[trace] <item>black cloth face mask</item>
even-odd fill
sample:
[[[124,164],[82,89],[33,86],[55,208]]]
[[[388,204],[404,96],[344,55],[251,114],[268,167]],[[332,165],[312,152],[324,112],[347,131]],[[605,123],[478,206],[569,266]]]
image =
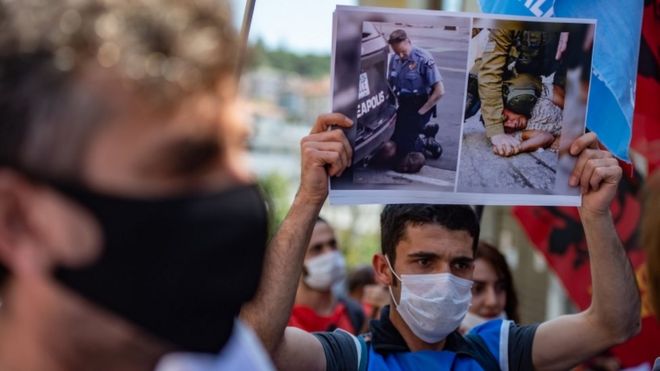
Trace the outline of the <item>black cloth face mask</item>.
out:
[[[268,231],[266,205],[257,186],[243,186],[220,192],[158,199],[140,199],[101,194],[82,187],[50,183],[55,189],[88,209],[100,224],[103,234],[103,249],[98,259],[91,264],[80,268],[56,267],[55,277],[63,284],[92,302],[114,313],[183,351],[217,353],[231,336],[234,320],[243,304],[253,297],[259,284]]]

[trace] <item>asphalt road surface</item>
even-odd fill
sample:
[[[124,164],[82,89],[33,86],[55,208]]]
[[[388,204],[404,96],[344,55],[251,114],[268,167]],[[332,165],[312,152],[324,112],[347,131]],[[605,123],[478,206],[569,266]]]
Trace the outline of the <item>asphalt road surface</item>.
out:
[[[469,34],[469,27],[459,27],[455,30],[445,30],[441,28],[409,28],[391,24],[379,24],[378,28],[385,35],[389,35],[394,29],[404,28],[413,44],[430,52],[433,56],[440,72],[445,88],[445,94],[437,104],[437,116],[430,120],[439,124],[440,129],[435,139],[443,146],[443,155],[437,160],[427,159],[426,164],[418,174],[404,174],[389,170],[379,170],[368,167],[356,168],[354,174],[354,182],[363,184],[400,185],[409,185],[413,189],[429,189],[449,191],[453,191],[455,182],[460,138],[460,133],[466,85],[466,74]]]
[[[495,193],[551,194],[555,184],[558,155],[554,151],[541,149],[532,153],[525,153],[506,158],[498,156],[492,152],[492,147],[485,134],[485,130],[479,119],[479,112],[466,121],[463,133],[463,142],[457,191],[462,192]]]

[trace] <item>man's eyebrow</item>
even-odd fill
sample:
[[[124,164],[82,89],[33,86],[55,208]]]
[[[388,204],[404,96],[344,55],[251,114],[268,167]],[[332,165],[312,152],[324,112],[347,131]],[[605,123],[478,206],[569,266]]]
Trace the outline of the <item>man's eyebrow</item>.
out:
[[[409,258],[418,258],[433,259],[437,259],[441,257],[439,254],[432,252],[421,251],[417,252],[411,253],[407,255]]]
[[[453,257],[451,260],[451,262],[456,263],[454,262],[467,263],[472,263],[476,260],[474,258],[467,256],[456,256],[458,257]]]

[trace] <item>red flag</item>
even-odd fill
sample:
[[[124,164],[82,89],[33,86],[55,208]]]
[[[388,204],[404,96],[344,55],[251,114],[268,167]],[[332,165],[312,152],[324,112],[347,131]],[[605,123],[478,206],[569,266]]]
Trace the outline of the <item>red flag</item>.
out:
[[[660,166],[660,34],[660,1],[646,1],[643,18],[637,81],[633,131],[631,147],[645,157],[648,163],[648,173],[650,174]]]
[[[591,303],[591,279],[588,253],[582,225],[576,208],[566,207],[516,207],[512,210],[532,242],[544,256],[549,265],[556,273],[570,297],[582,311]],[[641,186],[641,178],[636,172],[633,178],[624,178],[620,184],[618,193],[611,207],[612,216],[619,236],[635,269],[642,296],[642,307],[643,325],[641,333],[624,344],[612,349],[612,353],[618,358],[623,367],[631,367],[647,362],[652,362],[660,353],[660,327],[652,314],[646,292],[645,269],[645,254],[639,244],[638,231],[641,210],[638,196]]]

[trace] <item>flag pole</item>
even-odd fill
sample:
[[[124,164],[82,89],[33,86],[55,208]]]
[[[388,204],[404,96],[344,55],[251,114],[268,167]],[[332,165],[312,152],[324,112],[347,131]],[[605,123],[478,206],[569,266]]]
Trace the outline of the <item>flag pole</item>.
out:
[[[240,46],[237,64],[236,69],[236,82],[238,83],[240,80],[244,64],[246,63],[247,50],[248,44],[249,33],[255,7],[256,0],[247,0],[245,5],[243,19],[240,34]]]

